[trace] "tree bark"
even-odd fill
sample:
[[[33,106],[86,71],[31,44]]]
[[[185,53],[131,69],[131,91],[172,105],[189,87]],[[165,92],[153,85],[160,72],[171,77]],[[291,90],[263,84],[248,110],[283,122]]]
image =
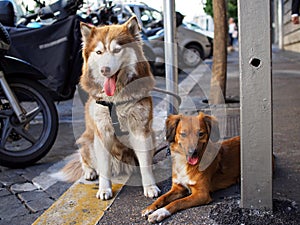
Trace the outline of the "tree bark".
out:
[[[213,48],[213,60],[212,73],[210,94],[209,101],[210,104],[224,104],[226,93],[227,68],[227,48],[228,30],[228,26],[226,12],[226,0],[213,0],[214,37]]]

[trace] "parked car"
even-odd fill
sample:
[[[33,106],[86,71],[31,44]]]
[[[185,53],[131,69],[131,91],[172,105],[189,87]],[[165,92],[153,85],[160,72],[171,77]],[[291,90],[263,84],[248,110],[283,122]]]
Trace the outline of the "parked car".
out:
[[[183,26],[184,26],[197,32],[201,33],[209,38],[213,39],[214,37],[214,33],[213,31],[209,31],[204,29],[197,24],[192,22],[183,22]]]
[[[198,65],[205,59],[211,57],[212,51],[212,38],[205,35],[192,29],[188,28],[188,26],[182,24],[177,27],[177,37],[180,54],[179,62],[181,62],[183,66],[190,67],[194,67]],[[150,42],[156,47],[155,41],[163,40],[163,33],[161,33],[163,28],[163,17],[162,13],[155,9],[148,6],[148,5],[141,3],[126,3],[130,8],[136,15],[145,32],[149,37]]]

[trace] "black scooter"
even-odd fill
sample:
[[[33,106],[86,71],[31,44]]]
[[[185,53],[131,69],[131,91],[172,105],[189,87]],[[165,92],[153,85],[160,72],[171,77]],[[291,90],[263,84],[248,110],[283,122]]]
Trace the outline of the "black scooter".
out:
[[[80,19],[76,14],[77,9],[81,7],[83,0],[60,0],[50,5],[41,8],[37,15],[31,15],[26,18],[31,20],[36,17],[49,18],[53,19],[53,23],[37,29],[23,26],[16,27],[15,24],[6,24],[5,29],[1,24],[0,29],[0,61],[0,165],[11,167],[24,167],[32,164],[42,158],[48,153],[55,141],[57,135],[58,125],[58,116],[54,101],[61,101],[73,98],[81,72],[82,63],[82,59],[80,50],[81,46],[81,38],[79,26]],[[13,17],[13,10],[11,10],[11,4],[1,1],[0,14],[0,22],[5,18],[9,22],[14,22]]]
[[[76,13],[78,9],[82,6],[83,0],[60,0],[52,4],[41,8],[36,14],[25,15],[23,24],[16,26],[5,26],[11,38],[11,46],[7,54],[24,60],[36,67],[48,78],[41,82],[48,88],[48,92],[55,101],[63,101],[73,98],[81,73],[82,64],[80,22],[82,19]],[[30,28],[24,26],[32,20],[38,20],[40,19],[53,21],[39,28]]]
[[[8,56],[7,53],[11,42],[8,33],[0,22],[0,165],[11,167],[24,167],[33,163],[45,156],[51,148],[57,136],[58,124],[58,117],[56,109],[52,99],[47,92],[47,88],[38,82],[47,78],[43,73],[29,63],[14,57]]]

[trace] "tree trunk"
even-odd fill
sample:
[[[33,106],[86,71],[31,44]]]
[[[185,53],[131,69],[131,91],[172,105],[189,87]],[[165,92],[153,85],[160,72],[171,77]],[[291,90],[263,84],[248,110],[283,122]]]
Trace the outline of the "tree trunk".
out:
[[[227,68],[227,48],[228,30],[228,26],[226,14],[226,0],[213,0],[214,37],[213,46],[213,60],[212,73],[210,94],[209,101],[210,104],[220,104],[224,103],[226,95],[226,90]]]

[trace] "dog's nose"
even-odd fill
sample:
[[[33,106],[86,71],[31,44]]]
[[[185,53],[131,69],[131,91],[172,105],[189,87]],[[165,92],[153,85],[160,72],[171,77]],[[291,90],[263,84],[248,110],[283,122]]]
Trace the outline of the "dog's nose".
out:
[[[191,147],[188,151],[189,156],[190,155],[193,155],[195,153],[196,149],[192,148]]]
[[[111,71],[110,67],[102,67],[100,71],[101,71],[102,74],[109,74]]]

